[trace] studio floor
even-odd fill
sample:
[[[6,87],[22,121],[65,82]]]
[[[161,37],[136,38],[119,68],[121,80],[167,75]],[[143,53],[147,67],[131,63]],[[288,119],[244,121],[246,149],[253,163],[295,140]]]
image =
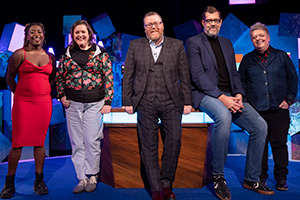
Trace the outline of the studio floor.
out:
[[[30,200],[34,199],[45,200],[89,200],[93,199],[102,200],[146,200],[151,199],[146,190],[142,188],[115,188],[99,182],[96,192],[90,193],[73,194],[72,190],[77,183],[73,166],[70,156],[47,158],[45,162],[44,175],[45,173],[45,181],[49,189],[49,194],[40,196],[34,194],[33,189],[35,166],[33,160],[20,162],[17,170],[15,182],[16,186],[16,192],[13,200],[26,199]],[[267,182],[268,186],[276,191],[274,196],[265,196],[249,190],[244,189],[242,186],[244,172],[245,156],[230,155],[225,165],[225,176],[232,195],[232,199],[243,200],[272,199],[280,200],[278,199],[293,200],[300,199],[300,162],[290,161],[289,166],[289,171],[288,180],[289,190],[284,192],[275,190],[275,181],[272,174],[272,170],[270,170],[270,176]],[[212,183],[202,188],[175,188],[174,191],[177,196],[177,200],[204,200],[217,199],[214,193]],[[7,163],[0,163],[0,189],[3,188],[7,171]],[[269,160],[269,168],[272,169],[274,165],[273,160]]]

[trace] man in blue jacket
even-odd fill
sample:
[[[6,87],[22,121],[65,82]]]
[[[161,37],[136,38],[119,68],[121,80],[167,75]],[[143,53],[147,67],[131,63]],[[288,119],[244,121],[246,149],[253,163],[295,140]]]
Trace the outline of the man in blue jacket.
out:
[[[283,51],[272,48],[269,44],[270,40],[269,32],[266,26],[259,22],[250,27],[250,36],[255,49],[243,57],[239,70],[248,102],[257,110],[266,121],[268,125],[268,133],[262,163],[261,182],[266,183],[268,167],[268,143],[270,142],[272,149],[274,164],[274,177],[277,182],[276,189],[285,191],[288,190],[288,186],[286,182],[288,171],[287,167],[288,163],[287,137],[290,120],[288,108],[293,102],[297,94],[298,77],[294,66],[288,55]]]
[[[220,199],[231,199],[231,195],[224,177],[224,164],[226,160],[231,126],[231,122],[233,122],[245,130],[250,134],[247,152],[247,158],[245,170],[244,187],[266,195],[271,195],[275,192],[260,183],[259,176],[261,172],[261,166],[259,161],[262,159],[267,131],[267,125],[265,121],[249,104],[242,101],[244,94],[239,74],[236,70],[235,55],[232,44],[228,39],[218,36],[222,21],[220,12],[214,7],[208,6],[204,11],[202,17],[203,17],[202,24],[204,28],[204,32],[187,40],[186,46],[191,75],[192,83],[193,106],[207,113],[215,122],[212,134],[212,145],[213,159],[211,164],[215,191],[217,195]]]

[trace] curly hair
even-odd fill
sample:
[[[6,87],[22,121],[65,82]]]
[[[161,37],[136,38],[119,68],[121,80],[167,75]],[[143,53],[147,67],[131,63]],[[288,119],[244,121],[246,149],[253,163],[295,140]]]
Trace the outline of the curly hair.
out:
[[[45,36],[46,33],[45,28],[43,24],[38,22],[32,22],[34,23],[29,23],[25,25],[24,34],[25,34],[23,47],[24,47],[28,46],[29,42],[28,44],[29,41],[27,39],[28,34],[31,27],[35,25],[40,26],[42,28],[44,36]],[[44,43],[45,45],[45,41],[44,39]]]

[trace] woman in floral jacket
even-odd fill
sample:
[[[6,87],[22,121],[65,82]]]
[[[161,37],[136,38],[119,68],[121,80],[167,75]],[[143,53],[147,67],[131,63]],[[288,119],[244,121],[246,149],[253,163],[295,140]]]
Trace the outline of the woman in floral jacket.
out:
[[[63,51],[56,77],[57,84],[58,96],[66,110],[67,125],[72,147],[72,159],[79,182],[77,186],[74,188],[73,193],[80,193],[84,191],[91,192],[95,191],[100,167],[100,156],[101,150],[100,145],[100,141],[103,137],[103,125],[102,120],[103,114],[111,112],[111,104],[113,97],[113,76],[110,59],[106,50],[93,43],[93,32],[88,23],[84,20],[79,20],[73,24],[71,29],[72,43]]]

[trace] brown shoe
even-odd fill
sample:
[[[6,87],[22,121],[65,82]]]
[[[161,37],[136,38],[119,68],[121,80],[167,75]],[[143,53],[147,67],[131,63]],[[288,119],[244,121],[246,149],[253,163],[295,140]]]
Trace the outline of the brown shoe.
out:
[[[162,190],[164,200],[176,200],[176,196],[175,195],[170,188],[163,188],[163,192]]]
[[[255,182],[244,180],[243,187],[247,189],[249,189],[264,195],[273,195],[274,193],[275,192],[268,187],[263,185],[259,182]]]

